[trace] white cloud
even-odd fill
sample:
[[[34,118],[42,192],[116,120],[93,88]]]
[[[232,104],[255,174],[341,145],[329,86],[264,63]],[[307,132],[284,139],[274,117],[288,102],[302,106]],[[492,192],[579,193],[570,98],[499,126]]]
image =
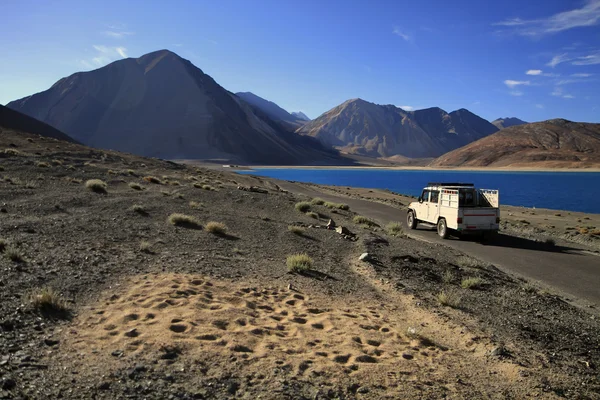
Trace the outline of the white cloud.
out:
[[[542,104],[535,104],[535,107],[539,109],[544,109],[544,105]]]
[[[119,39],[123,38],[126,36],[134,35],[134,32],[124,31],[119,31],[110,30],[102,32],[104,35],[112,38]]]
[[[583,78],[590,77],[594,74],[588,73],[573,73],[575,74],[571,74],[571,77]]]
[[[564,54],[557,55],[552,58],[551,61],[546,64],[546,65],[551,67],[554,68],[555,66],[570,60],[570,57],[569,59],[568,54],[564,53]]]
[[[562,88],[556,86],[551,94],[552,96],[556,96],[559,97],[563,95],[563,91]]]
[[[526,20],[519,18],[513,18],[493,24],[493,25],[506,27],[518,35],[527,36],[538,36],[560,32],[580,27],[596,26],[600,21],[600,0],[587,0],[582,7],[562,12],[546,17],[536,19]]]
[[[412,39],[412,37],[411,36],[407,34],[402,32],[399,27],[394,27],[393,31],[393,35],[394,34],[400,37],[406,41],[410,42]]]
[[[532,75],[535,76],[540,75],[542,74],[542,70],[536,69],[538,70],[529,70],[525,73],[528,75]]]
[[[505,80],[504,83],[506,85],[511,89],[521,85],[526,85],[524,86],[530,85],[530,81],[523,81],[509,80]]]
[[[575,96],[568,94],[567,94],[562,97],[566,99],[571,99],[575,98]]]
[[[591,65],[600,64],[600,51],[597,51],[596,53],[585,56],[578,57],[571,63],[574,65]]]
[[[175,43],[177,44],[173,44],[173,46],[177,47],[181,47],[184,45],[180,43]]]
[[[511,95],[514,96],[523,96],[524,93],[522,91],[514,90],[508,93]]]
[[[127,58],[127,49],[123,47],[113,47],[102,45],[93,45],[93,47],[97,52],[96,56],[94,56],[91,60],[93,63],[99,66],[102,66],[107,64],[118,59]]]
[[[406,105],[401,105],[403,106],[397,106],[400,108],[406,111],[414,111],[415,109],[415,107]]]

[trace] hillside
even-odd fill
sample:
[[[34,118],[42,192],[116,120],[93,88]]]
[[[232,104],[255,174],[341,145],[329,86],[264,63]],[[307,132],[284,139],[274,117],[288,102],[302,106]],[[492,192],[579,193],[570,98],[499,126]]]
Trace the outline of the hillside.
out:
[[[499,129],[503,129],[509,127],[525,124],[528,123],[524,121],[514,117],[507,117],[505,118],[499,118],[491,122],[494,125]]]
[[[574,398],[592,397],[600,392],[595,368],[600,358],[598,319],[555,296],[452,248],[391,233],[356,222],[353,199],[345,197],[351,209],[309,203],[312,214],[297,211],[296,202],[312,199],[281,188],[276,181],[92,148],[27,133],[7,131],[0,135],[2,158],[0,236],[0,399],[106,398],[201,399],[261,398],[268,399],[497,398],[554,398],[550,394],[567,392]],[[306,254],[311,262],[291,271],[286,261],[293,254]],[[345,236],[323,227],[331,217],[351,232]],[[462,281],[477,276],[482,282],[478,289],[462,287]],[[456,302],[452,307],[440,303],[440,290]],[[357,260],[364,251],[373,256],[372,262]],[[395,204],[401,206],[410,199],[393,196]],[[321,191],[323,199],[336,199]]]
[[[22,131],[38,135],[76,143],[77,142],[67,135],[51,126],[36,119],[11,109],[4,106],[0,105],[0,129],[5,130],[9,130]]]
[[[293,128],[297,128],[303,124],[304,120],[288,112],[273,102],[267,100],[250,92],[238,92],[236,95],[251,105],[256,107],[267,115],[270,119],[287,124]]]
[[[8,107],[40,120],[64,132],[81,143],[99,148],[112,149],[148,156],[172,159],[217,159],[240,163],[279,164],[329,164],[342,162],[337,156],[314,141],[306,140],[268,119],[257,115],[249,105],[217,84],[214,80],[188,61],[167,50],[147,54],[137,59],[130,58],[114,62],[97,70],[77,73],[58,81],[49,90],[9,103]]]
[[[493,125],[465,109],[455,111],[448,113],[438,107],[414,111],[406,111],[392,105],[379,105],[367,102],[361,99],[353,99],[345,102],[299,128],[298,133],[316,138],[327,145],[333,146],[345,152],[375,157],[391,157],[397,155],[412,158],[436,157],[495,132],[499,130]]]
[[[571,122],[563,119],[555,119],[546,121],[521,125],[503,129],[494,134],[437,158],[429,165],[439,167],[532,167],[565,168],[600,167],[600,124]]]

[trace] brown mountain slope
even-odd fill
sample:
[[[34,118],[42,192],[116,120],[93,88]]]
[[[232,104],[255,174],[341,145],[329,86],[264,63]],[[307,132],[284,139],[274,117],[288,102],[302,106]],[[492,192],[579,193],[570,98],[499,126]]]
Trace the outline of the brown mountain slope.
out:
[[[494,134],[437,158],[429,165],[433,166],[456,167],[544,167],[555,168],[600,167],[600,124],[571,122],[563,119],[556,119],[516,126],[504,129]]]
[[[258,116],[250,106],[223,88],[190,62],[167,50],[160,50],[135,59],[131,58],[117,61],[97,70],[73,74],[60,80],[46,91],[9,103],[9,107],[52,125],[87,145],[129,152],[141,155],[165,158],[210,159],[225,159],[237,162],[269,164],[317,164],[340,163],[339,157],[313,140],[307,140],[273,122],[269,118]]]
[[[498,129],[487,121],[464,109],[448,113],[438,107],[414,111],[405,111],[392,105],[377,105],[358,98],[347,101],[301,127],[296,132],[317,138],[327,145],[334,146],[346,152],[374,157],[389,157],[397,155],[413,158],[435,157],[496,132]]]
[[[26,132],[42,136],[68,141],[75,143],[77,142],[67,135],[51,126],[36,119],[11,109],[4,106],[0,105],[0,133],[5,129],[10,130]]]

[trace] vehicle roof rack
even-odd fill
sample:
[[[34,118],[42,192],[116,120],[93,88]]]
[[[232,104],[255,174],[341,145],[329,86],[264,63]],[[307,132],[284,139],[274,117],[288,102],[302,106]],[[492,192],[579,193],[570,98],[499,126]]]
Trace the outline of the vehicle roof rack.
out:
[[[432,182],[428,183],[428,186],[449,186],[453,187],[458,186],[467,186],[474,187],[474,184],[472,183],[465,183],[447,182]]]

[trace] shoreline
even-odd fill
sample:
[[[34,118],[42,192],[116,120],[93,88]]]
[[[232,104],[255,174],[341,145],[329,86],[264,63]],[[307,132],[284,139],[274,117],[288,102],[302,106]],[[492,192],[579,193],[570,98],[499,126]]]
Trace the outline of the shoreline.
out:
[[[553,168],[519,167],[447,167],[449,168],[439,167],[407,166],[314,166],[291,166],[279,165],[275,166],[261,165],[255,166],[233,167],[219,167],[225,170],[239,170],[246,171],[268,169],[295,169],[318,170],[325,170],[329,169],[334,170],[394,170],[439,171],[454,171],[477,172],[545,172],[570,173],[575,172],[600,173],[600,168]]]

